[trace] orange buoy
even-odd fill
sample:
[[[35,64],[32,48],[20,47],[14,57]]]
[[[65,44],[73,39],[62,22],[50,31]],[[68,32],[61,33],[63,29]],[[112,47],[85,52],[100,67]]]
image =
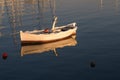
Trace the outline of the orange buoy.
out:
[[[5,61],[7,59],[8,55],[5,51],[2,55],[2,57]]]

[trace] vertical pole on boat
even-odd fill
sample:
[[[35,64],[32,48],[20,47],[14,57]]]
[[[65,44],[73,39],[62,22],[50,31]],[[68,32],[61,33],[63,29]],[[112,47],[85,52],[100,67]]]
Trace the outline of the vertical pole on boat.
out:
[[[57,21],[57,17],[55,16],[54,15],[54,19],[52,27],[52,28],[53,33],[55,29],[55,25]]]

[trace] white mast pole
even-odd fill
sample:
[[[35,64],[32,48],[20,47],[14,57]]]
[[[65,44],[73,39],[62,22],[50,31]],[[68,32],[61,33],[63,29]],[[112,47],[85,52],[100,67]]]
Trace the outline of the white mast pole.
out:
[[[55,25],[57,21],[57,17],[55,16],[54,15],[54,19],[52,27],[52,28],[53,33],[55,29]]]

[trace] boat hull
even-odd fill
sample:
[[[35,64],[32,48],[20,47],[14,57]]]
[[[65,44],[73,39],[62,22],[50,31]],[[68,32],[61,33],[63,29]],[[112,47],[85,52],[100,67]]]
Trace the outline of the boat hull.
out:
[[[59,29],[65,28],[66,26],[61,26],[61,27],[59,27],[59,29],[58,29],[58,27],[56,28],[56,30],[59,30],[59,32],[52,32],[52,33],[33,34],[32,32],[23,32],[23,31],[20,31],[20,38],[21,38],[21,42],[22,44],[25,44],[25,43],[47,43],[47,42],[57,41],[57,40],[60,40],[69,37],[73,35],[76,34],[77,26],[75,26],[75,23],[73,23],[71,24],[74,27],[73,29],[70,29],[65,31],[61,31]],[[43,31],[42,29],[41,31]],[[69,25],[70,25],[70,24]]]

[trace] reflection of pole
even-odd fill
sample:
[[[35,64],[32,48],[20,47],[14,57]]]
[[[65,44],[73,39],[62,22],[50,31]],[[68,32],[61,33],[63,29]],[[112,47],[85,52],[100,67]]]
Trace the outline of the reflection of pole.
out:
[[[101,0],[100,5],[101,10],[103,7],[103,0]]]
[[[115,6],[117,12],[118,9],[118,0],[115,0]]]
[[[44,0],[41,0],[40,4],[41,2],[40,6],[41,4],[40,8],[41,12],[40,12],[41,24],[41,28],[43,28],[44,22],[44,14],[43,16],[44,12]]]
[[[40,26],[40,25],[41,21],[40,23],[41,16],[41,12],[40,14],[41,9],[40,5],[40,1],[38,0],[37,4],[38,2],[38,19],[39,23],[38,21],[38,26]]]
[[[12,11],[11,9],[12,13],[12,20],[11,21],[13,22],[10,23],[11,25],[13,37],[13,39],[16,45],[17,42],[15,33],[16,33],[17,20],[17,14],[16,16],[17,12],[17,8],[16,10],[17,5],[15,6],[15,2],[16,1],[12,0]],[[17,4],[17,1],[16,3]]]
[[[53,15],[56,16],[55,11],[56,13],[56,5],[54,4],[56,4],[55,0],[53,0]]]
[[[2,17],[4,16],[2,16],[4,12],[4,0],[0,2],[1,7],[2,7],[0,11],[1,13],[0,14],[0,19],[1,17],[0,21],[0,25],[2,22]]]
[[[56,0],[51,0],[49,1],[52,14],[52,17],[56,16],[55,11],[55,6],[56,8],[55,1]]]
[[[21,5],[18,1],[14,0],[8,0],[10,1],[5,0],[6,10],[9,21],[9,22],[12,32],[10,35],[12,35],[13,39],[15,44],[17,44],[17,38],[16,34],[18,34],[17,30],[16,32],[16,27],[23,25],[21,23],[21,14],[20,9],[21,11],[20,6]],[[10,8],[9,9],[9,7],[10,7]]]
[[[58,56],[58,54],[55,48],[53,50],[56,56]]]
[[[21,26],[22,26],[22,20],[21,22],[22,19],[21,18],[23,5],[23,1],[19,0],[18,2],[18,6],[19,6],[17,10],[18,12],[18,16],[17,14],[18,18],[18,25]]]
[[[31,15],[32,19],[36,18],[35,13],[36,13],[35,6],[35,0],[32,0],[32,5],[33,3],[32,10],[32,17]],[[32,23],[36,23],[34,19],[32,22]],[[34,27],[35,29],[35,26]]]
[[[119,0],[115,0],[115,10],[117,16],[118,14],[118,12],[119,8],[118,10],[119,6]]]

